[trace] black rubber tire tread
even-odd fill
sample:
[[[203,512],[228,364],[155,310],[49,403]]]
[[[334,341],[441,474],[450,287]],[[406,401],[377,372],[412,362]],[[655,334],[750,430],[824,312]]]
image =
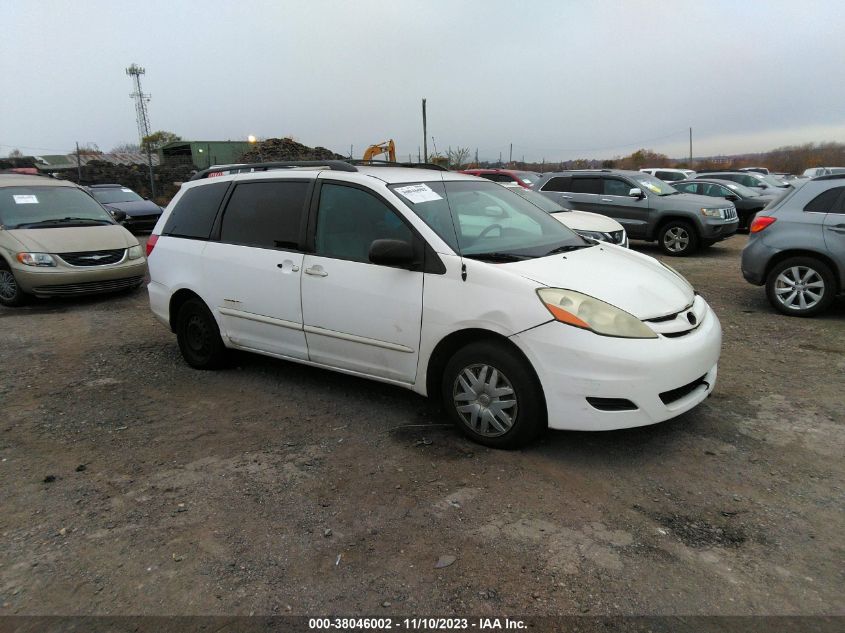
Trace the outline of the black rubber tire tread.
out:
[[[219,328],[213,316],[203,301],[198,298],[190,298],[180,307],[177,318],[176,334],[181,353],[187,364],[196,369],[204,370],[217,369],[225,366],[227,358],[227,350],[220,336]],[[208,349],[204,351],[199,351],[192,348],[188,339],[188,326],[192,322],[200,324],[207,329],[207,337]]]
[[[523,446],[536,438],[547,429],[547,413],[545,400],[541,385],[533,369],[526,359],[516,351],[501,343],[494,341],[476,341],[458,350],[446,364],[441,383],[441,399],[443,407],[453,422],[462,433],[475,442],[494,448],[511,449]],[[514,388],[518,404],[518,409],[516,419],[512,427],[506,434],[499,437],[486,437],[475,432],[464,424],[454,405],[452,397],[453,387],[459,373],[467,366],[483,363],[494,367],[507,376]]]

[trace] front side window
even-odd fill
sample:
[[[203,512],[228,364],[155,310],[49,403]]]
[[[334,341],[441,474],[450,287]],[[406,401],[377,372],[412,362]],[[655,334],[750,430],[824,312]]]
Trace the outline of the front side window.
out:
[[[321,188],[318,212],[315,251],[318,256],[369,263],[369,250],[373,241],[380,239],[394,239],[413,243],[413,233],[394,210],[374,195],[358,188],[328,183],[324,183]],[[498,184],[476,183],[502,189]]]
[[[603,192],[605,195],[620,196],[628,196],[629,192],[632,187],[628,182],[615,178],[603,178]]]
[[[845,189],[845,187],[837,187],[828,190],[818,195],[804,207],[804,212],[827,213],[841,213],[845,212],[841,204],[837,202]]]
[[[34,186],[30,187],[8,187],[0,188],[0,226],[7,229],[41,228],[113,224],[111,217],[93,198],[76,187]]]
[[[298,181],[277,181],[273,182],[253,182],[241,183],[236,186],[229,200],[223,215],[220,238],[222,242],[267,248],[298,249],[300,242],[301,226],[309,183]]]
[[[418,216],[458,253],[464,256],[498,262],[506,262],[545,256],[553,253],[587,247],[591,245],[548,214],[513,191],[491,183],[459,181],[434,181],[421,183],[395,184],[390,187]]]

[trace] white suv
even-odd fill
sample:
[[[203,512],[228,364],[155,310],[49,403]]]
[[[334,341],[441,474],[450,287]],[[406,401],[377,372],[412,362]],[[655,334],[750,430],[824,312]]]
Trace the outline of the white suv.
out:
[[[679,415],[703,401],[714,388],[721,342],[720,322],[707,304],[679,274],[654,259],[616,245],[585,240],[523,198],[493,182],[453,172],[385,166],[355,167],[347,163],[328,161],[320,165],[275,163],[206,170],[184,185],[164,213],[148,243],[151,311],[175,332],[185,361],[199,369],[221,366],[227,348],[238,348],[398,385],[441,400],[453,422],[473,440],[495,447],[517,447],[545,429],[607,430],[651,424]]]

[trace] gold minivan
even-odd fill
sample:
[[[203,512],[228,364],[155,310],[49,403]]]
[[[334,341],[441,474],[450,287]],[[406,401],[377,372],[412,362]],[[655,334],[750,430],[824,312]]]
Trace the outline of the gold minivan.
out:
[[[146,262],[142,247],[131,233],[115,222],[112,216],[90,195],[74,183],[43,176],[0,174],[0,305],[15,306],[23,304],[31,296],[43,297],[94,294],[136,288],[143,283],[146,272]]]

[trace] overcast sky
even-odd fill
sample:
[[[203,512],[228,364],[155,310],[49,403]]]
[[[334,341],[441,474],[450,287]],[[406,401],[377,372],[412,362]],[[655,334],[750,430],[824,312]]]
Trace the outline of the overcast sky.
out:
[[[146,69],[142,88],[153,96],[149,108],[152,130],[170,130],[187,139],[206,140],[291,136],[304,143],[359,156],[366,145],[393,137],[401,156],[416,155],[422,139],[420,98],[428,99],[429,149],[465,146],[485,159],[506,158],[512,142],[514,160],[556,160],[624,155],[644,146],[676,157],[688,154],[688,128],[692,125],[695,156],[765,150],[796,142],[845,141],[845,33],[845,2],[800,0],[548,1],[373,1],[144,0],[124,1],[0,0],[0,156],[17,147],[25,154],[69,152],[76,141],[93,142],[105,151],[122,142],[137,142],[137,128],[126,67],[135,62]]]

